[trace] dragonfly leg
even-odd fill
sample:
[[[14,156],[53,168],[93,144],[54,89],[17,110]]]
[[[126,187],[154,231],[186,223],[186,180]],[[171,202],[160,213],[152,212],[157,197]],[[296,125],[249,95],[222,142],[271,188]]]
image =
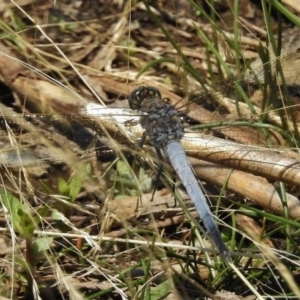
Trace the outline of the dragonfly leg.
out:
[[[137,200],[136,205],[135,212],[137,213],[139,210],[139,206],[143,207],[142,206],[142,195],[139,195]]]
[[[145,142],[146,137],[146,133],[144,132],[142,136],[141,140],[139,144],[139,147],[142,148]],[[135,170],[137,168],[136,163],[136,156],[138,155],[134,154],[133,170]]]
[[[161,162],[159,166],[157,175],[154,186],[153,192],[150,201],[153,202],[155,193],[157,189],[159,183],[160,177],[162,173],[163,169],[163,157],[159,148],[156,148],[155,147],[158,158]],[[146,132],[144,132],[140,142],[139,145],[142,148],[144,144],[145,140],[147,136]],[[175,196],[174,199],[174,206],[171,207],[175,207],[177,206],[177,202]],[[174,192],[175,190],[175,183],[172,189]],[[141,202],[141,197],[140,200]]]
[[[163,158],[161,152],[159,148],[155,148],[157,153],[157,155],[159,159],[161,162],[160,166],[158,170],[157,178],[156,179],[153,193],[151,199],[151,201],[153,201],[154,195],[159,182],[159,180],[163,170]],[[176,183],[175,185],[176,177],[174,177],[174,183],[172,187],[172,190],[174,194],[175,195]],[[173,208],[177,206],[177,201],[175,196],[174,197],[174,205],[170,206],[169,205],[167,206]]]
[[[174,183],[172,187],[172,191],[174,195],[175,195],[176,183],[176,177],[174,177]],[[175,196],[174,196],[174,205],[170,207],[172,208],[175,208],[177,205],[177,200]]]
[[[142,206],[142,195],[139,195],[137,201],[136,205],[135,212],[138,212],[139,206]],[[148,135],[144,132],[142,136],[141,140],[139,144],[139,147],[142,148],[145,142],[145,140],[147,136]],[[135,159],[134,157],[133,170],[137,170],[138,169],[136,165],[136,155],[134,155]],[[153,193],[151,200],[152,202],[153,196],[154,194]]]
[[[146,132],[143,132],[143,134],[141,140],[139,144],[139,147],[142,148],[145,142],[146,136],[147,136]]]
[[[158,170],[157,176],[155,181],[154,188],[151,199],[150,201],[152,202],[159,183],[160,177],[162,175],[163,169],[163,157],[159,148],[155,148],[156,152],[158,157],[161,162],[159,167]],[[174,198],[175,203],[174,206],[175,208],[176,204],[176,198]],[[172,189],[173,190],[175,191],[175,184]]]
[[[158,175],[155,182],[154,189],[152,194],[151,199],[150,201],[152,202],[154,198],[154,195],[156,191],[157,185],[158,187],[159,180],[162,170],[162,164],[161,164],[158,171]],[[144,132],[140,142],[139,145],[140,148],[142,148],[145,142],[145,140],[147,136],[146,132]],[[157,154],[160,160],[162,161],[162,156],[159,150],[160,149],[156,149]]]
[[[162,173],[163,167],[162,161],[159,167],[158,172],[158,173],[156,178],[154,187],[151,199],[150,201],[152,202],[154,200],[154,196],[158,186],[160,177]]]

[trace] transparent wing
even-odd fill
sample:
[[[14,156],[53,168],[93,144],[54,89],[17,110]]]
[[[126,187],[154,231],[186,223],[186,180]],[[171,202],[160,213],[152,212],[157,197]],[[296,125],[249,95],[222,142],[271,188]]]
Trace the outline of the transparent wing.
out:
[[[289,163],[278,164],[277,152],[283,155],[285,144],[282,128],[283,124],[282,118],[273,110],[263,112],[258,106],[254,106],[255,114],[251,113],[246,103],[240,101],[237,106],[236,100],[226,97],[223,93],[210,90],[205,92],[194,92],[183,99],[179,97],[168,100],[184,113],[194,122],[201,123],[201,126],[190,126],[186,124],[185,136],[182,142],[188,154],[192,156],[231,167],[253,172],[258,175],[262,175],[272,178],[282,174],[280,179],[289,182],[298,182],[298,177],[293,181],[285,179],[287,172],[283,169],[288,167]],[[77,121],[101,134],[109,134],[121,144],[133,145],[138,143],[143,131],[139,124],[140,115],[128,109],[122,108],[105,108],[97,104],[92,104],[86,101],[75,102],[75,95],[68,95],[73,101],[71,106],[61,104],[66,97],[62,95],[62,99],[52,99],[52,105],[61,116],[37,115],[28,115],[24,117],[2,108],[4,118],[8,123],[18,124],[23,128],[33,133],[36,127],[27,128],[30,123],[36,120],[51,122],[58,122],[66,120]],[[297,141],[293,134],[297,125],[289,120],[285,120],[289,130],[286,134],[292,143]],[[230,80],[231,84],[240,85],[242,81]],[[220,110],[210,111],[207,107],[212,105]],[[298,172],[298,165],[292,162],[294,172]],[[274,172],[274,164],[278,170],[282,165],[282,170]],[[257,117],[264,117],[264,123]],[[264,167],[258,167],[263,163]],[[268,150],[273,148],[277,150]]]
[[[189,118],[185,124],[185,135],[181,142],[188,155],[202,160],[193,162],[194,170],[201,163],[206,172],[198,172],[199,177],[222,185],[227,180],[233,178],[232,170],[238,170],[237,177],[242,178],[244,183],[253,182],[252,174],[299,185],[299,157],[293,148],[297,148],[297,136],[298,124],[285,111],[292,110],[296,107],[286,103],[277,109],[272,105],[266,108],[259,105],[259,101],[251,101],[254,105],[251,109],[245,99],[240,95],[240,99],[230,98],[227,94],[241,87],[247,97],[251,81],[248,76],[247,90],[244,86],[244,80],[234,78],[220,84],[220,88],[215,91],[207,86],[205,91],[189,93],[183,98],[172,94],[171,96],[161,89],[163,96],[167,96],[172,104]],[[57,117],[60,121],[66,119],[76,120],[100,134],[107,136],[112,143],[112,148],[116,151],[124,145],[129,150],[135,145],[142,136],[143,131],[139,125],[137,113],[126,109],[107,109],[89,102],[61,88],[52,84],[47,90],[51,90],[55,97],[50,97],[46,92],[44,98],[49,98],[46,103],[61,115]],[[252,199],[259,201],[261,195],[253,194],[253,188],[232,183],[232,188],[239,193],[247,195]],[[26,92],[30,100],[39,103],[40,99],[31,88],[37,81],[32,84],[26,84]],[[20,116],[16,117],[10,112],[3,111],[6,120],[16,120],[20,122]],[[35,127],[31,129],[21,125],[26,130],[34,135]],[[261,78],[260,72],[253,77]],[[276,89],[276,95],[280,94],[280,89]],[[266,192],[265,199],[270,199]],[[261,187],[255,189],[262,191]],[[192,120],[192,126],[188,124]],[[143,150],[143,155],[147,154]],[[30,156],[30,165],[32,160]]]

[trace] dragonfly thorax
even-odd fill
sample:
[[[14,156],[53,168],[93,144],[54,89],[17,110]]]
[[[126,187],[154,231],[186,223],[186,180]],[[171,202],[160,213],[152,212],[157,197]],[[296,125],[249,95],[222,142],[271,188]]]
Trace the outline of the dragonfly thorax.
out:
[[[141,118],[141,124],[145,131],[148,135],[154,147],[160,148],[165,146],[170,140],[180,140],[184,134],[183,128],[178,112],[173,105],[171,105],[167,100],[169,99],[163,99],[159,90],[154,87],[148,86],[149,87],[141,86],[132,92],[129,98],[129,105],[131,109],[141,111],[148,114]]]
[[[183,127],[179,117],[177,116],[178,114],[177,110],[172,105],[168,103],[164,103],[163,105],[155,106],[151,107],[148,112],[148,115],[143,117],[141,123],[142,126],[148,134],[151,141],[154,146],[160,148],[164,146],[168,141],[173,140],[179,140],[183,137],[184,133]]]

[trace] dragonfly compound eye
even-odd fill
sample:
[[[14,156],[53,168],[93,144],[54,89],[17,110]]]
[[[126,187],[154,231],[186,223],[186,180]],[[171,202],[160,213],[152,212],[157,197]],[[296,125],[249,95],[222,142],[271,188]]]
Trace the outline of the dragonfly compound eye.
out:
[[[129,98],[128,100],[130,108],[134,110],[138,110],[141,109],[143,102],[146,99],[151,99],[160,101],[162,98],[160,91],[154,87],[148,86],[150,87],[141,86],[133,91],[129,96]]]

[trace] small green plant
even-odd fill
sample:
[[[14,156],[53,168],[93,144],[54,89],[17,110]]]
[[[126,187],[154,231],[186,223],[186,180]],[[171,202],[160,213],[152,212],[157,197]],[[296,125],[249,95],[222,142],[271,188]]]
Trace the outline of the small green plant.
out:
[[[69,219],[71,215],[72,207],[82,187],[82,180],[80,176],[75,175],[67,182],[62,178],[58,178],[57,192],[53,191],[44,181],[40,181],[45,191],[50,195],[58,194],[59,196],[54,198],[59,202],[56,205],[51,207],[52,214],[52,218],[56,221],[56,227],[64,233],[68,228],[65,223],[65,219]]]
[[[68,197],[70,203],[74,203],[82,187],[82,182],[79,176],[75,176],[71,178],[69,182],[66,182],[64,179],[60,178],[59,177],[58,184],[58,190],[60,194],[65,196]]]
[[[66,182],[63,178],[59,178],[58,181],[58,191],[61,196],[65,196],[63,200],[59,202],[58,211],[63,214],[65,218],[69,219],[71,215],[72,207],[72,205],[75,201],[82,187],[82,182],[80,177],[79,176],[75,176],[71,178],[69,182]],[[57,220],[57,227],[63,232],[67,230],[67,226],[62,219],[59,213],[58,214],[56,210],[54,210],[52,214],[52,217]]]
[[[57,23],[59,26],[61,31],[64,32],[69,33],[67,32],[72,32],[77,29],[79,25],[78,24],[77,22],[67,21],[62,18],[60,18],[56,16],[50,16],[50,21],[53,23]]]
[[[134,50],[136,46],[136,45],[135,41],[134,41],[130,39],[126,39],[122,41],[121,41],[120,45],[129,56],[134,54]]]
[[[53,237],[39,238],[34,238],[34,231],[38,226],[42,217],[48,212],[48,208],[44,207],[39,213],[34,216],[29,205],[21,203],[19,199],[9,193],[2,191],[0,194],[1,203],[7,217],[8,223],[14,232],[20,235],[20,237],[25,239],[26,245],[26,253],[25,258],[22,256],[14,256],[14,262],[23,268],[25,274],[24,278],[21,273],[19,275],[25,279],[26,284],[25,292],[28,297],[32,296],[35,273],[35,267],[44,255],[44,251],[48,250],[53,240]]]
[[[132,171],[126,163],[122,160],[118,160],[116,164],[116,173],[111,176],[110,180],[114,182],[114,192],[117,197],[115,198],[121,198],[129,196],[138,196],[142,193],[151,191],[152,185],[152,180],[147,174],[145,170],[141,166],[139,169],[137,178],[133,175]]]

